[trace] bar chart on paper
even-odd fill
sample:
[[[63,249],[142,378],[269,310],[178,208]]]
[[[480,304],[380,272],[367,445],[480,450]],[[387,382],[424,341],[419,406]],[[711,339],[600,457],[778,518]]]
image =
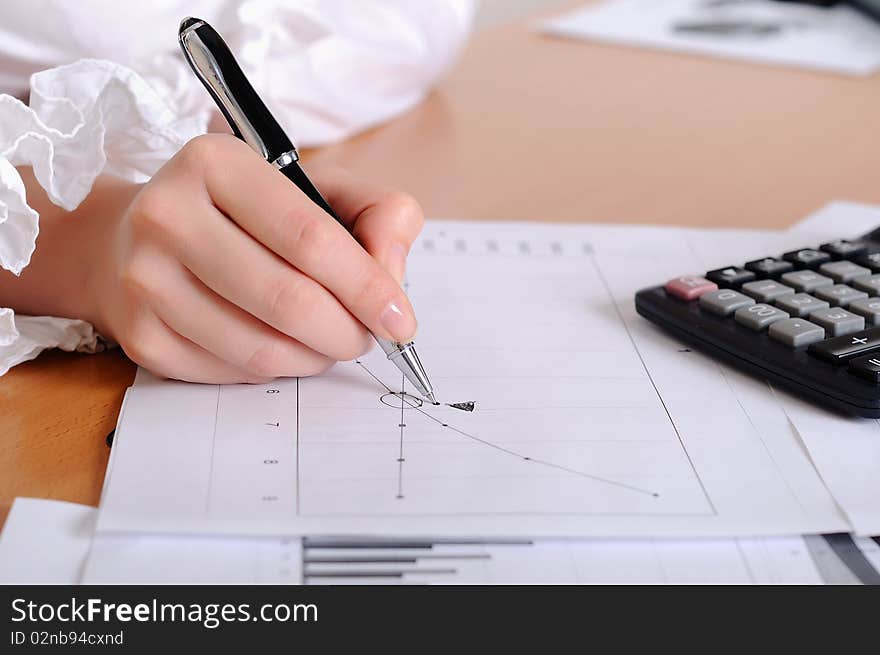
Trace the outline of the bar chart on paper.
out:
[[[377,350],[315,378],[282,380],[268,385],[200,386],[142,378],[127,395],[98,529],[241,534],[302,534],[561,535],[730,532],[747,527],[760,534],[771,521],[777,531],[809,531],[837,527],[832,502],[826,514],[804,511],[804,496],[822,492],[795,448],[780,467],[780,444],[767,445],[742,397],[730,398],[733,383],[716,368],[683,352],[669,339],[639,332],[621,299],[629,293],[626,271],[614,257],[601,257],[585,232],[518,227],[491,231],[438,223],[420,240],[409,267],[408,290],[420,319],[419,348],[442,405],[429,405],[414,392]],[[668,403],[662,392],[664,378],[672,379],[692,368],[690,403],[716,403],[717,415],[676,420],[681,397]],[[733,434],[761,446],[730,456],[726,449]],[[743,493],[734,472],[740,464],[751,468],[751,489]],[[715,419],[728,428],[704,430]],[[677,356],[675,367],[662,363]]]

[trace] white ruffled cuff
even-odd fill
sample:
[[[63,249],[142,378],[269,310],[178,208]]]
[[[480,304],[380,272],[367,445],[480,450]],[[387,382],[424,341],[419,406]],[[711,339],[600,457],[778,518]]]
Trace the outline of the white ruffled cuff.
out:
[[[208,116],[205,112],[181,119],[139,75],[122,66],[102,60],[82,60],[35,74],[31,79],[30,107],[9,95],[0,95],[0,266],[18,275],[29,262],[39,233],[38,213],[27,205],[24,184],[14,166],[29,166],[53,203],[71,212],[86,198],[98,176],[107,173],[138,184],[147,180],[191,138],[205,131]],[[101,341],[87,322],[50,317],[14,316],[11,309],[0,307],[0,376],[15,364],[32,359],[48,347],[92,353],[102,348]]]

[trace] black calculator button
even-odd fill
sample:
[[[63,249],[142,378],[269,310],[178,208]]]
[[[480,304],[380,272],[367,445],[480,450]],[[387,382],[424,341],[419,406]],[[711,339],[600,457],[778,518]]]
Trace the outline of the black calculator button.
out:
[[[776,278],[783,274],[794,270],[794,263],[771,257],[761,259],[755,260],[746,263],[745,268],[750,271],[754,272],[759,278]],[[878,262],[878,268],[880,268],[880,262]]]
[[[706,279],[716,283],[719,287],[738,288],[744,283],[752,281],[756,279],[756,273],[745,269],[733,266],[709,271],[706,275]]]
[[[867,251],[867,243],[860,241],[840,240],[836,240],[819,246],[821,250],[828,253],[836,259],[848,259]]]
[[[880,383],[880,355],[869,355],[856,358],[849,362],[848,369],[852,373],[875,383]]]
[[[870,269],[874,273],[880,272],[880,252],[865,252],[858,256],[854,259],[855,263]]]
[[[827,262],[831,261],[831,255],[824,251],[808,248],[798,249],[784,254],[783,259],[792,263],[797,267],[814,269]]]
[[[836,364],[842,364],[858,356],[880,349],[880,328],[873,328],[842,336],[829,339],[809,345],[809,353]]]

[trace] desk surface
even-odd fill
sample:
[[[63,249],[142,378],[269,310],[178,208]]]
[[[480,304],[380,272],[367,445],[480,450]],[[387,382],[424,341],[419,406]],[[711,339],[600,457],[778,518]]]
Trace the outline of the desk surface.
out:
[[[388,124],[341,144],[308,154],[309,161],[334,161],[362,176],[409,190],[421,200],[428,216],[471,219],[645,222],[707,226],[784,227],[833,199],[843,198],[880,204],[880,138],[875,123],[880,100],[880,76],[859,79],[555,39],[534,34],[526,21],[477,34],[455,69],[421,105]],[[97,504],[109,451],[103,440],[115,423],[123,392],[133,379],[134,367],[119,351],[90,357],[51,352],[0,377],[0,522],[15,496],[34,496]]]

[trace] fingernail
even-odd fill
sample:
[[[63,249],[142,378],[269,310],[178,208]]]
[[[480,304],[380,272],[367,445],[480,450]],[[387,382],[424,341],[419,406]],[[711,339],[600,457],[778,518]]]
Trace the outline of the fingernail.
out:
[[[402,283],[404,277],[406,265],[407,251],[400,243],[393,243],[389,250],[389,256],[388,267],[390,273],[398,283]]]
[[[380,316],[380,321],[382,325],[395,340],[401,342],[406,342],[412,339],[416,330],[416,322],[414,316],[408,312],[402,311],[399,304],[392,302],[385,309]]]

